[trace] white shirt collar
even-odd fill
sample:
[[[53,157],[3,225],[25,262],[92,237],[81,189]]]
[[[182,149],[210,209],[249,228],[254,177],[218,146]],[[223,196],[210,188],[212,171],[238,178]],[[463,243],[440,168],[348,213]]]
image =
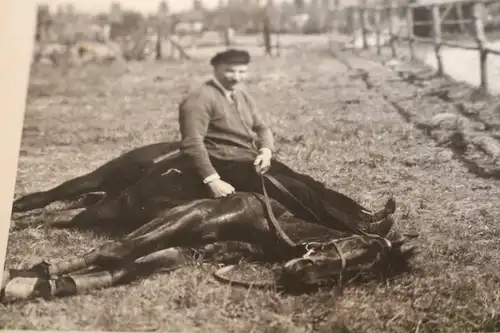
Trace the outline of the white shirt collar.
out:
[[[217,78],[213,77],[213,80],[216,85],[220,88],[228,100],[231,102],[233,101],[232,98],[232,96],[234,92],[234,90],[232,91],[225,88],[220,82]]]

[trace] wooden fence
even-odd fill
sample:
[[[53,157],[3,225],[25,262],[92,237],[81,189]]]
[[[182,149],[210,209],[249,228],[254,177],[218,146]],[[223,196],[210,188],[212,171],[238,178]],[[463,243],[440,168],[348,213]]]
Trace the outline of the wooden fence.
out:
[[[375,45],[379,56],[383,45],[381,40],[383,23],[388,23],[387,39],[393,57],[398,57],[396,45],[397,41],[407,41],[411,59],[415,59],[415,43],[421,43],[432,44],[437,61],[437,75],[443,75],[443,60],[441,52],[443,46],[468,50],[477,50],[479,54],[480,78],[480,89],[489,92],[488,79],[488,64],[487,59],[489,54],[500,55],[500,50],[491,48],[485,35],[485,27],[484,20],[487,4],[498,4],[500,0],[472,1],[457,1],[441,3],[436,3],[396,5],[392,2],[385,6],[366,6],[366,0],[361,0],[361,5],[342,8],[335,8],[332,16],[337,22],[333,25],[336,32],[348,33],[356,30],[361,32],[362,49],[369,49],[368,36],[370,32],[369,26],[373,27],[376,40]],[[461,26],[471,23],[473,36],[475,42],[471,45],[462,42],[448,41],[443,38],[443,28],[452,24],[457,24]],[[465,18],[461,14],[458,19],[445,20],[450,11],[450,6],[456,6],[459,13],[462,6],[471,6],[471,18]],[[414,11],[422,9],[430,11],[432,19],[428,21],[414,20]],[[431,26],[431,37],[422,37],[415,34],[416,26]],[[406,34],[399,34],[396,22],[404,22]],[[351,22],[351,29],[345,28],[345,22]]]

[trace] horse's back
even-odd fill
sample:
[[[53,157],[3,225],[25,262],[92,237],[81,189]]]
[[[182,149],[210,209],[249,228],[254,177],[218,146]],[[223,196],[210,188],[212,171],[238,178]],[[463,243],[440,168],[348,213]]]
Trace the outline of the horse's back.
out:
[[[149,162],[153,162],[157,159],[163,155],[167,155],[179,149],[180,143],[176,141],[172,142],[163,142],[151,144],[136,148],[129,151],[123,153],[119,156],[113,159],[105,164],[122,164],[120,165],[129,164],[127,165]]]
[[[109,192],[118,193],[133,185],[147,174],[150,169],[155,166],[155,159],[160,158],[176,151],[179,145],[179,142],[161,142],[137,148],[127,152],[108,162],[95,171],[96,174],[101,174],[103,191]]]

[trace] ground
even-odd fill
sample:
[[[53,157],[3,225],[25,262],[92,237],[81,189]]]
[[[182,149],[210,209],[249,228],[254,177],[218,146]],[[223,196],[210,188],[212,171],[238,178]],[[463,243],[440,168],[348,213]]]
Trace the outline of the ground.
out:
[[[348,287],[341,296],[333,290],[300,296],[283,296],[271,291],[235,289],[214,281],[210,275],[212,266],[187,267],[169,274],[159,274],[131,284],[73,297],[0,306],[0,326],[7,329],[56,330],[153,330],[187,332],[215,331],[224,332],[331,332],[335,323],[343,322],[352,332],[426,332],[491,331],[500,330],[500,254],[496,250],[500,245],[499,206],[500,185],[497,179],[481,177],[473,173],[461,158],[419,129],[419,121],[442,111],[454,112],[448,103],[421,93],[425,89],[401,80],[389,66],[383,66],[372,53],[327,52],[324,47],[297,47],[275,58],[266,58],[254,51],[254,74],[248,84],[274,129],[279,149],[279,158],[298,171],[307,173],[370,207],[377,208],[393,193],[398,203],[398,226],[404,231],[421,233],[418,243],[420,253],[414,261],[415,271],[392,280]],[[131,63],[129,73],[119,66],[74,68],[65,73],[54,69],[36,68],[32,72],[15,193],[16,197],[30,192],[47,189],[91,170],[131,148],[158,141],[178,139],[177,105],[187,90],[205,79],[211,73],[204,58],[194,63]],[[41,229],[31,228],[10,233],[5,267],[26,267],[41,260],[81,254],[106,241],[102,236],[71,231],[52,230],[47,234]],[[498,121],[499,113],[480,113]],[[431,86],[445,83],[437,79],[430,81]]]

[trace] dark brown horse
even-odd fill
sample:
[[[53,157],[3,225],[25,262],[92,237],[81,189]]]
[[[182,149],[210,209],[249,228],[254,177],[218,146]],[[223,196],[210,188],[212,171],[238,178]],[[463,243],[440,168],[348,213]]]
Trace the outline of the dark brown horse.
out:
[[[38,295],[52,296],[77,294],[80,290],[113,285],[136,276],[146,274],[159,267],[170,269],[186,264],[189,252],[194,250],[205,254],[205,258],[214,259],[217,255],[228,258],[228,251],[236,251],[247,256],[267,261],[285,263],[277,281],[282,287],[319,284],[337,279],[339,272],[350,278],[362,272],[373,272],[382,261],[386,267],[407,267],[413,252],[409,250],[402,250],[403,239],[399,238],[391,243],[394,220],[391,213],[381,221],[372,223],[375,234],[369,235],[363,234],[355,236],[348,232],[342,232],[317,224],[306,222],[288,213],[284,207],[274,200],[270,200],[272,210],[283,230],[296,244],[292,246],[283,241],[269,222],[263,195],[249,193],[237,193],[229,197],[218,199],[199,199],[173,208],[159,209],[150,213],[153,218],[139,228],[116,241],[108,243],[80,257],[50,265],[42,263],[29,270],[9,270],[10,278],[36,277]],[[71,274],[92,267],[98,269],[86,278],[84,274]],[[320,255],[316,255],[310,250],[315,244],[321,246],[316,248]],[[242,253],[242,244],[251,244],[246,253]],[[220,247],[225,242],[233,243],[232,247]],[[340,242],[345,237],[351,237],[348,241]],[[8,280],[3,283],[8,286]]]
[[[104,227],[115,227],[124,232],[131,231],[155,217],[158,210],[169,208],[198,199],[206,198],[209,194],[205,186],[194,174],[178,151],[179,142],[164,142],[138,148],[128,152],[108,162],[90,173],[65,182],[47,191],[38,192],[29,194],[14,201],[13,212],[21,212],[43,207],[55,201],[74,200],[80,195],[101,193],[84,202],[83,206],[88,208],[82,212],[73,211],[55,218],[47,223],[55,227],[93,227],[97,225]],[[393,202],[388,201],[383,210],[374,213],[348,197],[338,192],[334,192],[336,196],[332,205],[345,214],[351,214],[355,212],[364,219],[370,219],[381,220],[383,216],[394,212]]]

